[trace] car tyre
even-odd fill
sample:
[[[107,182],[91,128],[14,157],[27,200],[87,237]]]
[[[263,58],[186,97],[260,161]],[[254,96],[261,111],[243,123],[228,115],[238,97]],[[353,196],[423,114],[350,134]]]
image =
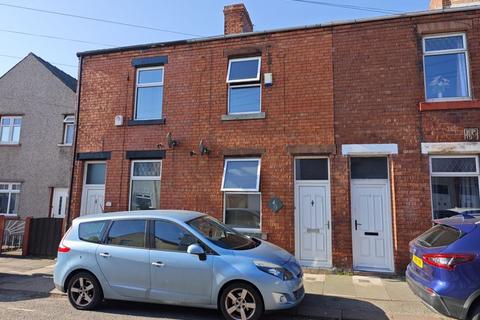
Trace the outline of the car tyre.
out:
[[[264,309],[262,298],[257,289],[250,284],[239,282],[228,285],[223,291],[219,303],[221,312],[226,320],[258,320],[263,315]]]
[[[76,274],[69,280],[67,292],[69,301],[74,308],[81,310],[91,310],[97,307],[103,298],[102,290],[100,285],[98,281],[92,274],[85,272],[81,272]]]
[[[474,305],[469,313],[470,317],[467,319],[474,320],[480,320],[480,301]]]

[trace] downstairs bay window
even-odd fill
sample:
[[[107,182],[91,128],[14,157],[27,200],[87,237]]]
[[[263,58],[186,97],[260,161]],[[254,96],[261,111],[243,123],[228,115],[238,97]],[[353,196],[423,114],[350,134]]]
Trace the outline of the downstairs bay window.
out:
[[[430,166],[431,170],[431,183],[433,218],[435,219],[448,217],[452,215],[451,209],[460,208],[458,209],[480,208],[480,194],[479,181],[480,177],[479,170],[479,161],[477,156],[440,156],[431,158]]]
[[[222,191],[224,191],[224,222],[231,227],[248,232],[256,232],[260,231],[261,225],[261,193],[259,192],[260,172],[260,159],[256,158],[251,158],[245,159],[226,159],[225,162],[222,183]]]

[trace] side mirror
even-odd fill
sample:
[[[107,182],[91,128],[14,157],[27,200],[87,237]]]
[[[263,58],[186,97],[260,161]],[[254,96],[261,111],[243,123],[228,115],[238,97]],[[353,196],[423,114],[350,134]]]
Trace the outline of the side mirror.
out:
[[[206,254],[203,248],[198,244],[192,244],[188,246],[187,251],[188,254],[197,255],[201,261],[207,260],[206,259]]]

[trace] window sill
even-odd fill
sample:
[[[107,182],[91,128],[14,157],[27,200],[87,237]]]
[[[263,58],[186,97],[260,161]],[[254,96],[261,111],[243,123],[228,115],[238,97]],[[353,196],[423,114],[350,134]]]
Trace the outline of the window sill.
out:
[[[0,143],[0,147],[18,147],[22,145],[19,143]]]
[[[265,112],[258,112],[260,113],[244,114],[236,114],[222,115],[221,120],[223,121],[227,121],[246,120],[260,119],[264,119],[267,117],[266,116]]]
[[[162,125],[166,123],[166,119],[164,117],[163,119],[145,120],[135,120],[133,119],[128,121],[127,125],[129,126],[148,125]]]
[[[435,101],[425,102],[420,102],[419,107],[419,111],[423,111],[446,110],[469,109],[480,109],[480,100],[458,100],[456,101],[441,101],[433,102]]]
[[[60,144],[62,143],[56,145],[59,147],[71,147],[74,145],[72,144]]]

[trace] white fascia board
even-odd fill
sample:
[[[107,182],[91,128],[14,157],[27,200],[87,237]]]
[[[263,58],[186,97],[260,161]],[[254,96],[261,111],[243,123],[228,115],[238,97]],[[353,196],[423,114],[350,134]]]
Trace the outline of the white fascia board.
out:
[[[480,153],[480,142],[446,142],[442,143],[421,143],[421,150],[422,154],[476,154]]]
[[[342,147],[342,155],[347,156],[358,156],[383,155],[398,154],[398,144],[343,144]]]

